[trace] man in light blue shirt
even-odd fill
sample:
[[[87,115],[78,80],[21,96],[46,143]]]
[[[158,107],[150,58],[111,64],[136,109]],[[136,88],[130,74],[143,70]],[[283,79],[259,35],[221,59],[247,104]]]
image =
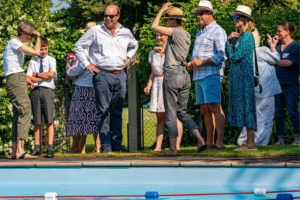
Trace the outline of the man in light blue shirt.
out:
[[[224,144],[223,140],[224,136],[225,116],[221,106],[221,83],[220,70],[225,59],[225,45],[227,38],[226,32],[214,20],[213,16],[217,11],[213,9],[211,3],[206,0],[201,0],[199,3],[197,8],[193,10],[195,12],[201,28],[197,34],[195,39],[192,57],[190,62],[186,66],[188,70],[193,70],[193,79],[195,82],[196,102],[200,107],[201,112],[203,113],[207,132],[207,138],[206,143],[208,148],[224,148]],[[217,132],[217,139],[214,145],[214,125]]]

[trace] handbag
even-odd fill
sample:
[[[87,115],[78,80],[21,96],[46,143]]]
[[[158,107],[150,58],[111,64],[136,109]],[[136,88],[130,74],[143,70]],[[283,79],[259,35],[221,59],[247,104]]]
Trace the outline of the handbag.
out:
[[[254,82],[254,86],[257,87],[258,85],[259,89],[259,94],[261,94],[263,90],[262,86],[259,81],[259,73],[258,68],[257,57],[256,52],[255,43],[254,41],[254,46],[255,62],[255,67]]]

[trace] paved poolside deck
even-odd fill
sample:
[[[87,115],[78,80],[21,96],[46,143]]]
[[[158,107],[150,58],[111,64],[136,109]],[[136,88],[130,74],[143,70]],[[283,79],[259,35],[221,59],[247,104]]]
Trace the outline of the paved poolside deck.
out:
[[[268,167],[272,168],[276,167],[281,168],[287,167],[288,168],[300,168],[300,156],[277,157],[253,158],[233,158],[211,157],[183,156],[169,157],[161,156],[159,157],[98,157],[88,158],[76,157],[58,158],[48,159],[40,157],[36,159],[30,160],[13,160],[5,158],[0,158],[0,168],[16,168],[25,167],[29,168],[54,167],[211,167]]]

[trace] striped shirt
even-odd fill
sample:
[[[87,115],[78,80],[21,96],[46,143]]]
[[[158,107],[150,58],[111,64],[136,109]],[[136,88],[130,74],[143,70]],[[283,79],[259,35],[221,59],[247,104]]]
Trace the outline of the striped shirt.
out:
[[[212,23],[204,27],[197,33],[195,41],[191,60],[202,59],[206,59],[210,58],[214,64],[206,64],[206,65],[194,68],[193,73],[193,80],[199,80],[214,74],[219,74],[220,76],[220,71],[225,60],[225,44],[227,40],[227,35],[223,28],[218,25],[214,20]]]

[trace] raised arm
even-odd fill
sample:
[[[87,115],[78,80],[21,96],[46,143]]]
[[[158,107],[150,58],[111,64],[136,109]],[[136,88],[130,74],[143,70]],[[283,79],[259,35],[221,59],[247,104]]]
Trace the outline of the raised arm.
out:
[[[35,30],[34,32],[33,30],[33,35],[37,36],[36,37],[36,43],[34,48],[32,48],[26,45],[23,45],[20,47],[18,49],[19,52],[22,52],[27,55],[34,56],[38,56],[40,55],[41,41],[40,37],[41,37],[39,32]]]
[[[250,32],[246,32],[245,31],[244,36],[241,37],[239,41],[239,45],[235,48],[234,52],[230,52],[230,45],[228,44],[226,44],[226,49],[228,56],[229,60],[234,63],[238,62],[243,59],[246,55],[249,55],[253,52],[254,48],[254,40],[252,35]]]
[[[163,4],[162,8],[160,10],[154,20],[151,28],[156,32],[169,36],[172,36],[173,33],[172,28],[167,27],[163,26],[161,26],[159,25],[162,14],[167,10],[171,8],[172,4],[171,2],[166,2],[168,3]]]

